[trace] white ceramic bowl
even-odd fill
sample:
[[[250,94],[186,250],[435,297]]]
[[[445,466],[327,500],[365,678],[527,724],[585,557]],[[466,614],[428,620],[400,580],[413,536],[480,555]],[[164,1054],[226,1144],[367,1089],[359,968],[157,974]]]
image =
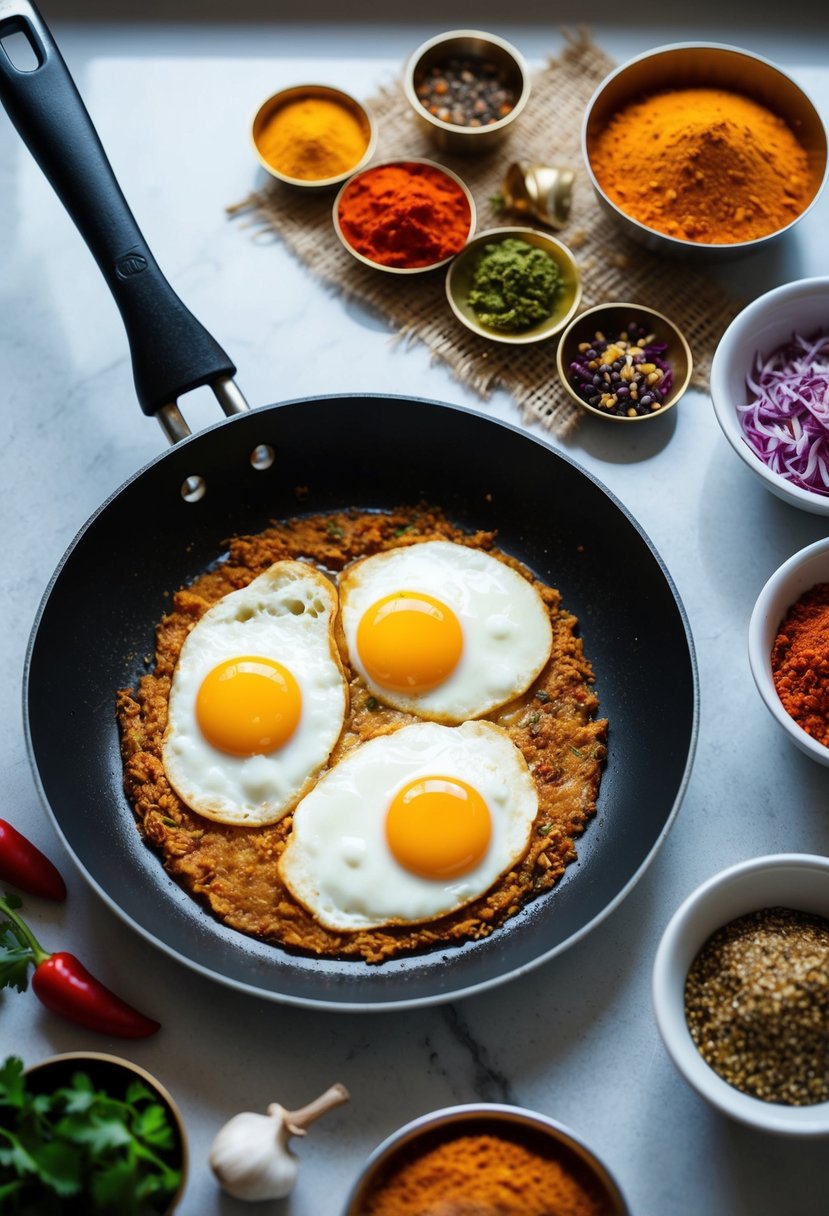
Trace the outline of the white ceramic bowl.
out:
[[[767,356],[789,340],[795,331],[807,337],[826,327],[829,314],[829,276],[793,281],[772,290],[753,301],[732,321],[719,342],[712,363],[710,382],[710,392],[717,419],[727,439],[736,453],[773,494],[795,506],[817,514],[829,515],[829,494],[823,495],[801,488],[770,470],[750,448],[744,438],[736,408],[747,401],[746,375],[752,369],[757,351]]]
[[[748,640],[749,663],[756,686],[770,713],[803,752],[825,766],[829,766],[829,749],[806,732],[785,710],[774,685],[771,663],[771,650],[778,629],[788,610],[802,594],[817,584],[829,581],[829,539],[823,539],[808,546],[793,555],[772,574],[758,595],[749,623]]]
[[[799,1107],[766,1102],[738,1090],[720,1077],[703,1059],[691,1037],[684,1013],[684,990],[687,973],[698,951],[716,930],[740,916],[768,907],[779,906],[829,917],[829,858],[804,854],[781,854],[750,859],[716,874],[696,889],[676,911],[663,934],[655,959],[652,981],[652,994],[657,1024],[669,1054],[684,1079],[719,1111],[743,1124],[770,1132],[799,1137],[829,1136],[829,1102]]]

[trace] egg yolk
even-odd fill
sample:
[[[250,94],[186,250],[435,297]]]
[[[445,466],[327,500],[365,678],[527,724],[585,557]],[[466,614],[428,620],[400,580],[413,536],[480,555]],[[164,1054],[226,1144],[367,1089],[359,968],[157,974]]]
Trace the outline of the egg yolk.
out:
[[[431,776],[416,779],[405,786],[393,797],[386,816],[386,838],[393,856],[406,869],[422,877],[436,880],[454,878],[470,871],[483,859],[489,846],[492,825],[489,809],[482,795],[470,785],[456,778]]]
[[[242,656],[225,660],[210,671],[201,684],[196,698],[196,716],[201,731],[211,745],[224,752],[240,756],[270,753],[283,746],[293,735],[298,725],[302,707],[301,689],[292,673],[279,663],[269,658],[250,656]]]
[[[356,636],[358,653],[368,675],[375,683],[395,691],[423,692],[436,687],[448,678],[459,662],[463,648],[463,633],[456,615],[445,603],[425,593],[400,591],[378,600],[363,615],[359,623]]]

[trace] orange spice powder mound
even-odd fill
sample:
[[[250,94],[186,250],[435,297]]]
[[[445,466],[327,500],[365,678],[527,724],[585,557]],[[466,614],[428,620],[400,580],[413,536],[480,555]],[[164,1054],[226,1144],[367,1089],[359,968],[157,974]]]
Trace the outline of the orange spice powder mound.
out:
[[[597,135],[589,151],[591,166],[602,189],[627,215],[650,228],[681,239],[714,244],[736,243],[763,237],[789,224],[808,206],[818,185],[806,152],[785,120],[750,98],[722,89],[691,88],[662,91],[623,107]]]
[[[578,1179],[559,1159],[535,1151],[512,1140],[489,1134],[459,1136],[441,1144],[405,1164],[372,1193],[361,1210],[360,1216],[604,1216],[607,1210],[606,1202],[587,1180]]]
[[[779,628],[772,647],[771,660],[773,680],[784,709],[806,732],[824,746],[829,746],[829,583],[819,583],[803,593],[795,604],[791,606]]]

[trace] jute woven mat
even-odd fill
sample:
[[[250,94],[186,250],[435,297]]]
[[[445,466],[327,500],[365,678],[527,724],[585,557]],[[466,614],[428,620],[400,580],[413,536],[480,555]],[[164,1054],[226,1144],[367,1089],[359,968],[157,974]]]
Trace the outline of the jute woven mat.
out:
[[[568,35],[562,54],[534,74],[530,100],[508,141],[490,155],[462,157],[437,154],[416,122],[399,85],[383,88],[368,102],[379,126],[376,160],[422,155],[446,164],[462,177],[475,197],[479,230],[525,221],[501,214],[491,200],[498,194],[508,163],[550,163],[577,169],[568,226],[556,234],[574,251],[582,271],[582,309],[605,301],[628,300],[663,311],[683,330],[694,356],[694,385],[707,388],[711,358],[723,330],[742,305],[717,284],[682,263],[669,263],[626,240],[600,209],[581,162],[580,133],[585,108],[596,86],[616,65],[585,33]],[[443,271],[417,276],[389,276],[356,262],[342,247],[332,230],[330,193],[298,192],[276,181],[227,209],[257,232],[277,235],[310,270],[332,287],[385,317],[397,338],[424,342],[434,358],[446,363],[460,382],[486,398],[498,387],[512,395],[527,421],[536,421],[560,436],[567,433],[583,415],[562,389],[555,372],[555,340],[519,347],[490,342],[471,333],[457,321],[446,303]]]

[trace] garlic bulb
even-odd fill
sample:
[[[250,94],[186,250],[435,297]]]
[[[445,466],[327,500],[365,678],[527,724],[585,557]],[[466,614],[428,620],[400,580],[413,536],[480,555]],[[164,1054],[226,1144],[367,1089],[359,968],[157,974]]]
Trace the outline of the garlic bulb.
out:
[[[271,1104],[264,1115],[252,1112],[241,1112],[229,1120],[216,1135],[209,1153],[209,1164],[220,1185],[229,1194],[242,1200],[257,1201],[284,1197],[294,1188],[300,1163],[289,1147],[289,1137],[305,1135],[307,1127],[328,1110],[349,1100],[349,1094],[343,1085],[337,1083],[315,1100],[297,1111],[288,1111],[276,1103]]]

